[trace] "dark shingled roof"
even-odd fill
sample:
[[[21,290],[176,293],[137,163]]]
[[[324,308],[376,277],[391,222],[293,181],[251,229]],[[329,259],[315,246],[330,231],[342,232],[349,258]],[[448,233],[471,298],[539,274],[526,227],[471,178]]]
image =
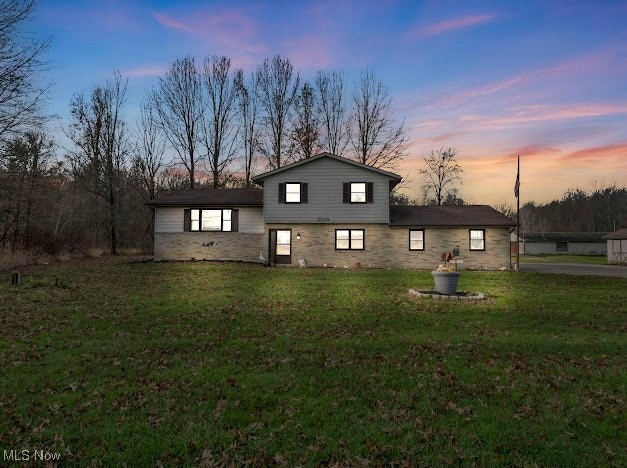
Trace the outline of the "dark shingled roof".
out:
[[[223,207],[230,206],[263,206],[263,190],[256,188],[236,188],[232,189],[199,189],[177,190],[162,196],[146,204],[156,206],[219,206]]]
[[[607,232],[527,232],[521,236],[525,242],[603,242],[603,239]]]
[[[627,239],[627,228],[622,228],[624,229],[621,229],[603,236],[603,239]]]
[[[476,226],[502,226],[504,227],[515,226],[515,222],[511,219],[487,205],[466,205],[462,206],[390,206],[390,226],[441,227]]]

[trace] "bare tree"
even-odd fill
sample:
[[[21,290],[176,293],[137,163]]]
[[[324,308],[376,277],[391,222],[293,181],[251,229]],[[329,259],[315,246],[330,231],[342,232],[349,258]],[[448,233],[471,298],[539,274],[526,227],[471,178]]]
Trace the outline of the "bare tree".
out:
[[[510,204],[506,202],[500,202],[502,203],[497,203],[493,208],[504,215],[513,219],[516,217],[516,209]]]
[[[392,102],[387,89],[382,82],[378,81],[371,71],[366,71],[361,74],[360,80],[353,93],[353,104],[352,119],[355,126],[351,135],[351,142],[355,153],[354,157],[360,163],[379,168],[395,168],[399,160],[403,159],[408,146],[404,124],[396,125],[393,118],[393,111]]]
[[[458,189],[454,188],[448,190],[444,199],[442,202],[442,205],[448,205],[461,206],[469,204],[459,195]]]
[[[237,92],[234,80],[231,75],[230,70],[231,63],[230,59],[224,56],[219,57],[205,58],[203,75],[208,103],[204,123],[204,143],[207,151],[208,161],[212,175],[212,184],[215,189],[222,185],[224,174],[229,164],[233,159],[237,150],[237,133],[236,116]]]
[[[165,75],[159,78],[158,88],[152,93],[151,100],[161,128],[170,144],[178,156],[180,162],[188,172],[190,188],[194,188],[196,181],[196,168],[202,157],[198,147],[201,143],[203,114],[202,91],[202,80],[192,57],[187,57],[176,60]]]
[[[103,199],[108,207],[108,221],[110,233],[111,253],[117,254],[118,214],[121,182],[128,150],[128,143],[125,123],[122,118],[121,112],[126,100],[127,82],[117,70],[112,80],[107,80],[104,86],[96,86],[87,98],[82,94],[75,95],[71,102],[71,122],[66,134],[76,146],[76,150],[70,152],[68,156],[75,178],[90,192]]]
[[[433,193],[435,204],[439,206],[455,191],[453,185],[457,182],[461,182],[461,174],[463,170],[456,160],[457,149],[453,148],[441,148],[437,150],[432,150],[426,155],[423,158],[426,167],[419,170],[420,174],[424,177],[426,194]]]
[[[10,240],[13,247],[23,246],[27,248],[31,246],[32,232],[32,224],[34,207],[40,202],[43,195],[45,178],[52,173],[50,166],[54,148],[54,142],[42,131],[28,131],[23,135],[17,136],[4,144],[0,152],[0,171],[8,176],[0,185],[0,224],[2,228],[0,232],[0,246]]]
[[[320,116],[321,124],[324,131],[322,139],[322,145],[325,150],[332,154],[342,156],[348,144],[349,128],[349,120],[346,114],[345,92],[344,79],[342,73],[337,71],[325,72],[319,71],[316,77],[315,83],[318,95],[318,112]]]
[[[300,78],[298,74],[294,77],[293,67],[289,59],[277,55],[271,60],[267,59],[257,68],[257,77],[259,89],[260,103],[262,108],[265,112],[264,120],[265,124],[267,141],[260,148],[263,154],[267,157],[269,168],[274,169],[285,166],[284,156],[287,140],[289,119],[300,83]]]
[[[35,0],[0,0],[0,139],[28,127],[33,127],[41,124],[42,119],[38,112],[41,99],[45,92],[47,87],[38,84],[37,75],[46,69],[47,64],[43,57],[50,45],[50,39],[39,40],[31,38],[21,30],[22,25],[32,18],[35,5]]]
[[[241,138],[244,155],[244,180],[246,188],[252,186],[252,178],[255,168],[257,149],[259,145],[259,102],[258,81],[255,74],[251,74],[249,81],[245,80],[243,71],[240,68],[235,75],[235,85],[237,92],[237,111],[240,125],[240,129],[239,133]]]
[[[292,152],[296,155],[296,159],[307,159],[311,157],[316,153],[320,146],[319,142],[320,134],[320,122],[317,113],[316,97],[313,87],[306,82],[301,88],[296,97],[293,116],[292,129],[290,137],[292,141]]]
[[[132,173],[137,180],[140,191],[144,200],[152,200],[157,197],[158,175],[164,165],[164,157],[166,149],[166,143],[162,138],[156,118],[154,109],[150,104],[150,100],[145,100],[140,107],[140,115],[136,127],[136,139],[133,151],[132,168]]]

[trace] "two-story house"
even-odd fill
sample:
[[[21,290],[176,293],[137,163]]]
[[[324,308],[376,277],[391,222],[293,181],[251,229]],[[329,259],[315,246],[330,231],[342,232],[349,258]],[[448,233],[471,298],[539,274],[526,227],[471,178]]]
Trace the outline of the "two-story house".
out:
[[[511,219],[486,205],[454,206],[389,206],[389,192],[402,180],[399,175],[326,153],[257,176],[252,180],[262,188],[187,190],[174,192],[152,202],[156,210],[154,256],[156,260],[185,260],[194,259],[266,262],[277,265],[298,265],[301,259],[309,266],[346,267],[403,267],[431,269],[439,264],[442,252],[459,249],[464,268],[477,269],[510,268],[510,232],[514,225]]]

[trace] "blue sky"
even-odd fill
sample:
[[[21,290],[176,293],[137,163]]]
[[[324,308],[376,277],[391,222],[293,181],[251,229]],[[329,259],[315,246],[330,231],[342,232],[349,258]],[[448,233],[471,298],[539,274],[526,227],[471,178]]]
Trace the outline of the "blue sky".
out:
[[[400,119],[404,119],[413,143],[399,173],[410,176],[409,194],[415,196],[421,181],[416,172],[426,151],[443,146],[453,146],[459,149],[459,161],[465,170],[461,194],[474,203],[515,203],[512,192],[517,154],[521,154],[522,199],[542,202],[559,197],[570,187],[589,188],[593,182],[627,184],[627,2],[526,1],[502,2],[429,1],[319,1],[299,2],[127,1],[105,0],[95,1],[41,0],[33,29],[39,34],[53,36],[53,48],[49,55],[54,83],[48,110],[66,118],[72,93],[87,92],[118,69],[129,78],[128,118],[132,117],[144,94],[174,59],[184,56],[228,55],[236,66],[251,72],[264,58],[279,54],[289,57],[304,80],[311,79],[318,69],[342,69],[350,82],[367,66],[389,87]]]

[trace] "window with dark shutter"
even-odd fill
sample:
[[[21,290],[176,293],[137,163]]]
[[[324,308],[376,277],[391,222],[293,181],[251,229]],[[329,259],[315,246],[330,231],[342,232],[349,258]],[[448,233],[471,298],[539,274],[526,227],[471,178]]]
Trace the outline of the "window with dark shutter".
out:
[[[367,183],[366,198],[366,202],[369,203],[373,203],[373,182],[369,182]]]
[[[191,209],[185,209],[184,212],[184,232],[190,232],[191,230]]]
[[[285,203],[285,183],[279,183],[279,188],[278,186],[279,192],[279,203]]]
[[[343,203],[350,203],[350,183],[343,183]]]
[[[298,182],[287,182],[284,184],[285,188],[285,192],[284,203],[302,203],[301,193],[302,189],[302,184]]]

